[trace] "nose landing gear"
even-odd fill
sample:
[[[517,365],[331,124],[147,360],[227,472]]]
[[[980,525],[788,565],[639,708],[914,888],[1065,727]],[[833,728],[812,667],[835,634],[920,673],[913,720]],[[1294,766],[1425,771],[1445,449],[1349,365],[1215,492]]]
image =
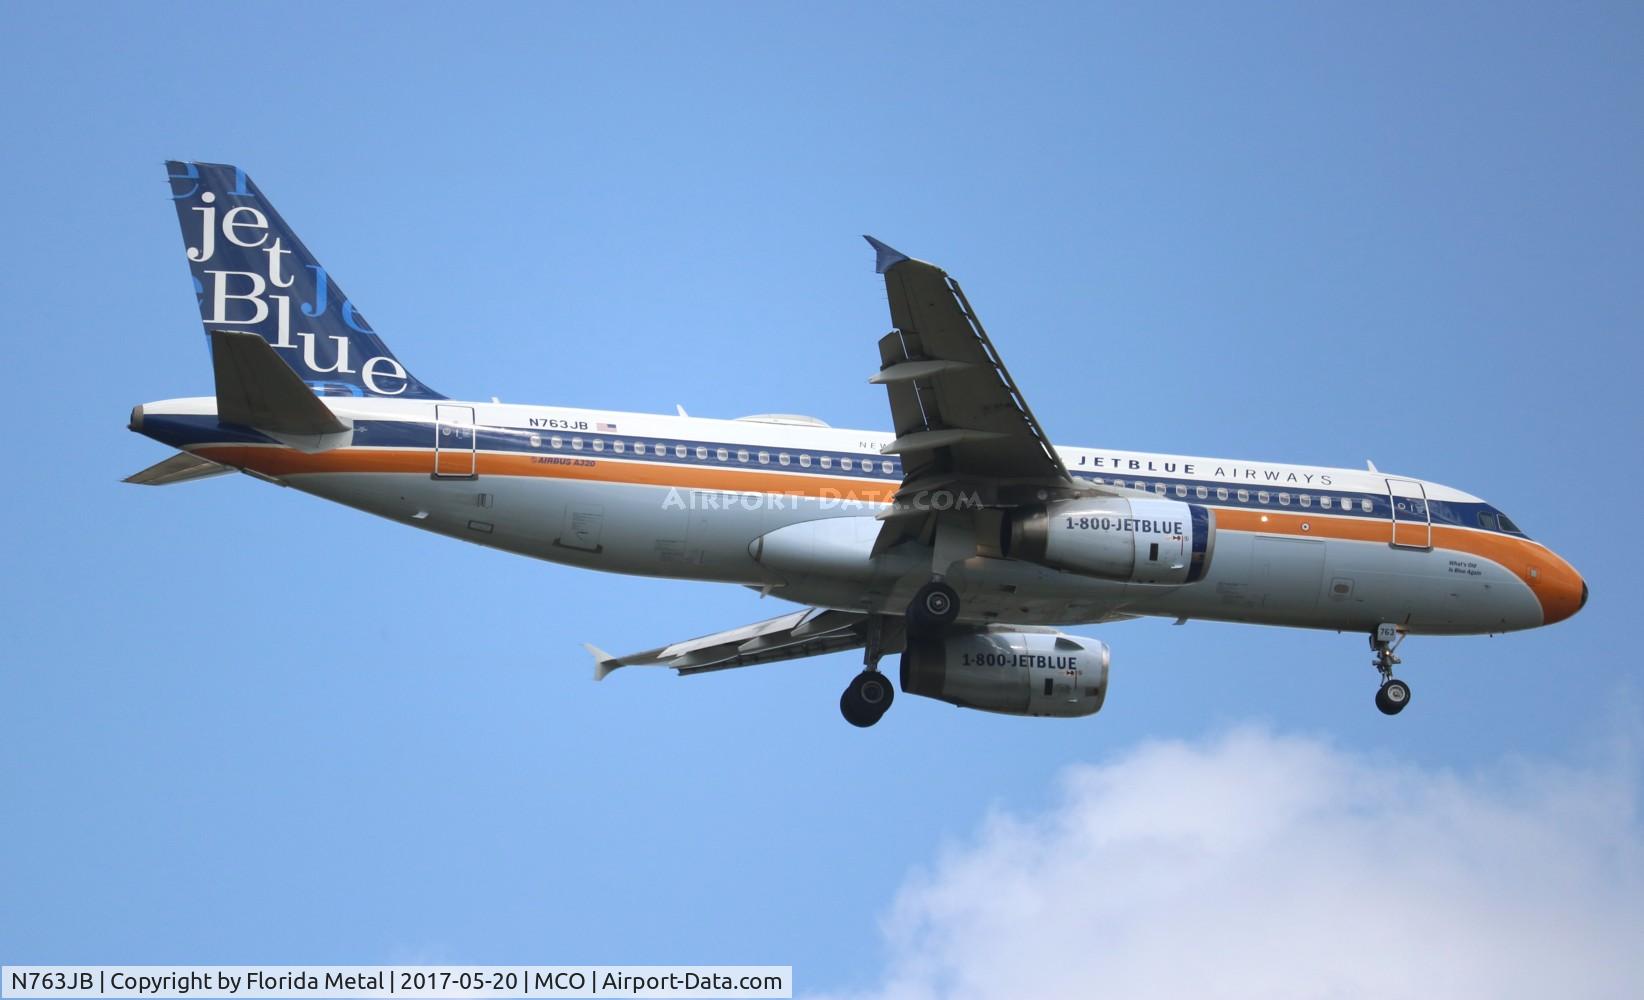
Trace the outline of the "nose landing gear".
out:
[[[1385,715],[1392,716],[1402,711],[1410,701],[1411,693],[1406,683],[1393,677],[1392,667],[1402,662],[1394,653],[1405,637],[1394,624],[1384,623],[1370,636],[1370,646],[1377,656],[1373,663],[1383,679],[1375,697],[1376,707]]]

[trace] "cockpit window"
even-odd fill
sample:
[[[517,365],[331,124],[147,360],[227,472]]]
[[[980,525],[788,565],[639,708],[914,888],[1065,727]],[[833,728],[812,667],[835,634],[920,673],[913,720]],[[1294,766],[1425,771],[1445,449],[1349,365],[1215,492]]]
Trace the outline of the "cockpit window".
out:
[[[1498,528],[1494,513],[1487,511],[1480,511],[1477,516],[1478,523],[1479,527],[1489,530],[1495,530]]]
[[[1498,515],[1499,522],[1501,530],[1512,533],[1521,535],[1525,533],[1506,515],[1503,513]]]

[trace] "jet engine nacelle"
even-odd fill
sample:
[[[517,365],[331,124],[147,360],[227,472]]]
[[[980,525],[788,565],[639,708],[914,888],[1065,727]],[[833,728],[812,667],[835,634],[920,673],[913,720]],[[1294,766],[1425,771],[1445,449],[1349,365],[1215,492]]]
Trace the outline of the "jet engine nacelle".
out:
[[[910,640],[902,655],[900,684],[903,692],[947,701],[957,706],[1014,715],[1075,717],[1095,714],[1105,701],[1111,650],[1102,641],[1050,631],[988,631]]]
[[[1215,512],[1203,506],[1162,499],[1105,497],[1056,502],[1018,515],[1010,524],[1006,555],[1075,573],[1119,581],[1152,584],[1187,584],[1201,579],[1209,569],[1214,550]]]

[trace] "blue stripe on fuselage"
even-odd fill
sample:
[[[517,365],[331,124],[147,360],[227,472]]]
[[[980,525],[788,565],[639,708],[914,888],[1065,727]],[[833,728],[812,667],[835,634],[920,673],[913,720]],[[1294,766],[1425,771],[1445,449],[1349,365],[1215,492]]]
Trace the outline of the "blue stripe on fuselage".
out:
[[[734,468],[856,480],[901,481],[902,471],[899,459],[861,452],[822,451],[654,436],[619,435],[606,432],[573,432],[504,427],[478,427],[477,450],[504,453],[577,455],[584,458],[708,468]],[[1293,514],[1390,520],[1391,510],[1388,494],[1332,490],[1283,491],[1215,480],[1131,476],[1126,478],[1073,473],[1076,479],[1133,490],[1139,482],[1149,494],[1192,504]],[[203,444],[278,444],[275,440],[250,428],[221,424],[211,415],[145,415],[141,433],[180,449]],[[355,419],[355,447],[432,449],[436,433],[435,422]],[[1479,514],[1500,514],[1488,503],[1429,500],[1432,522],[1517,537],[1529,536],[1480,525]],[[1280,492],[1289,495],[1290,505],[1277,503]],[[1307,495],[1312,506],[1301,507],[1301,496]],[[853,465],[849,471],[840,467],[847,458]],[[719,449],[726,450],[726,461],[717,459]],[[789,465],[780,464],[781,454],[789,455]],[[1262,491],[1270,497],[1265,505],[1258,498]],[[1331,508],[1320,506],[1325,497],[1330,498]],[[758,462],[760,452],[767,454],[768,462]],[[1249,499],[1237,499],[1242,488]]]

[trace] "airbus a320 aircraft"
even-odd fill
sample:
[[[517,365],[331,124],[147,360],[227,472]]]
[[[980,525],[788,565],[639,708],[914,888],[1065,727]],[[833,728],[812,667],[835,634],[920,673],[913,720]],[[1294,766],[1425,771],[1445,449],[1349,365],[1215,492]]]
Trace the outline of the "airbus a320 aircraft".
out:
[[[809,416],[763,415],[730,420],[448,399],[411,375],[244,172],[230,165],[170,162],[167,170],[215,370],[215,395],[137,405],[129,427],[180,451],[127,481],[158,486],[235,471],[466,541],[588,569],[739,584],[804,606],[777,618],[617,658],[592,647],[596,680],[623,666],[663,666],[691,674],[861,648],[865,664],[839,702],[849,723],[870,727],[890,708],[895,688],[878,668],[885,654],[900,654],[900,690],[969,708],[1030,716],[1087,716],[1101,709],[1108,687],[1110,647],[1056,628],[1153,616],[1340,630],[1368,635],[1380,681],[1375,704],[1390,716],[1409,704],[1410,688],[1392,675],[1404,636],[1500,633],[1561,622],[1586,604],[1587,586],[1571,566],[1488,502],[1445,485],[1378,472],[1053,445],[956,282],[943,271],[869,238],[888,292],[893,330],[881,338],[871,382],[886,387],[894,433],[837,429]]]

